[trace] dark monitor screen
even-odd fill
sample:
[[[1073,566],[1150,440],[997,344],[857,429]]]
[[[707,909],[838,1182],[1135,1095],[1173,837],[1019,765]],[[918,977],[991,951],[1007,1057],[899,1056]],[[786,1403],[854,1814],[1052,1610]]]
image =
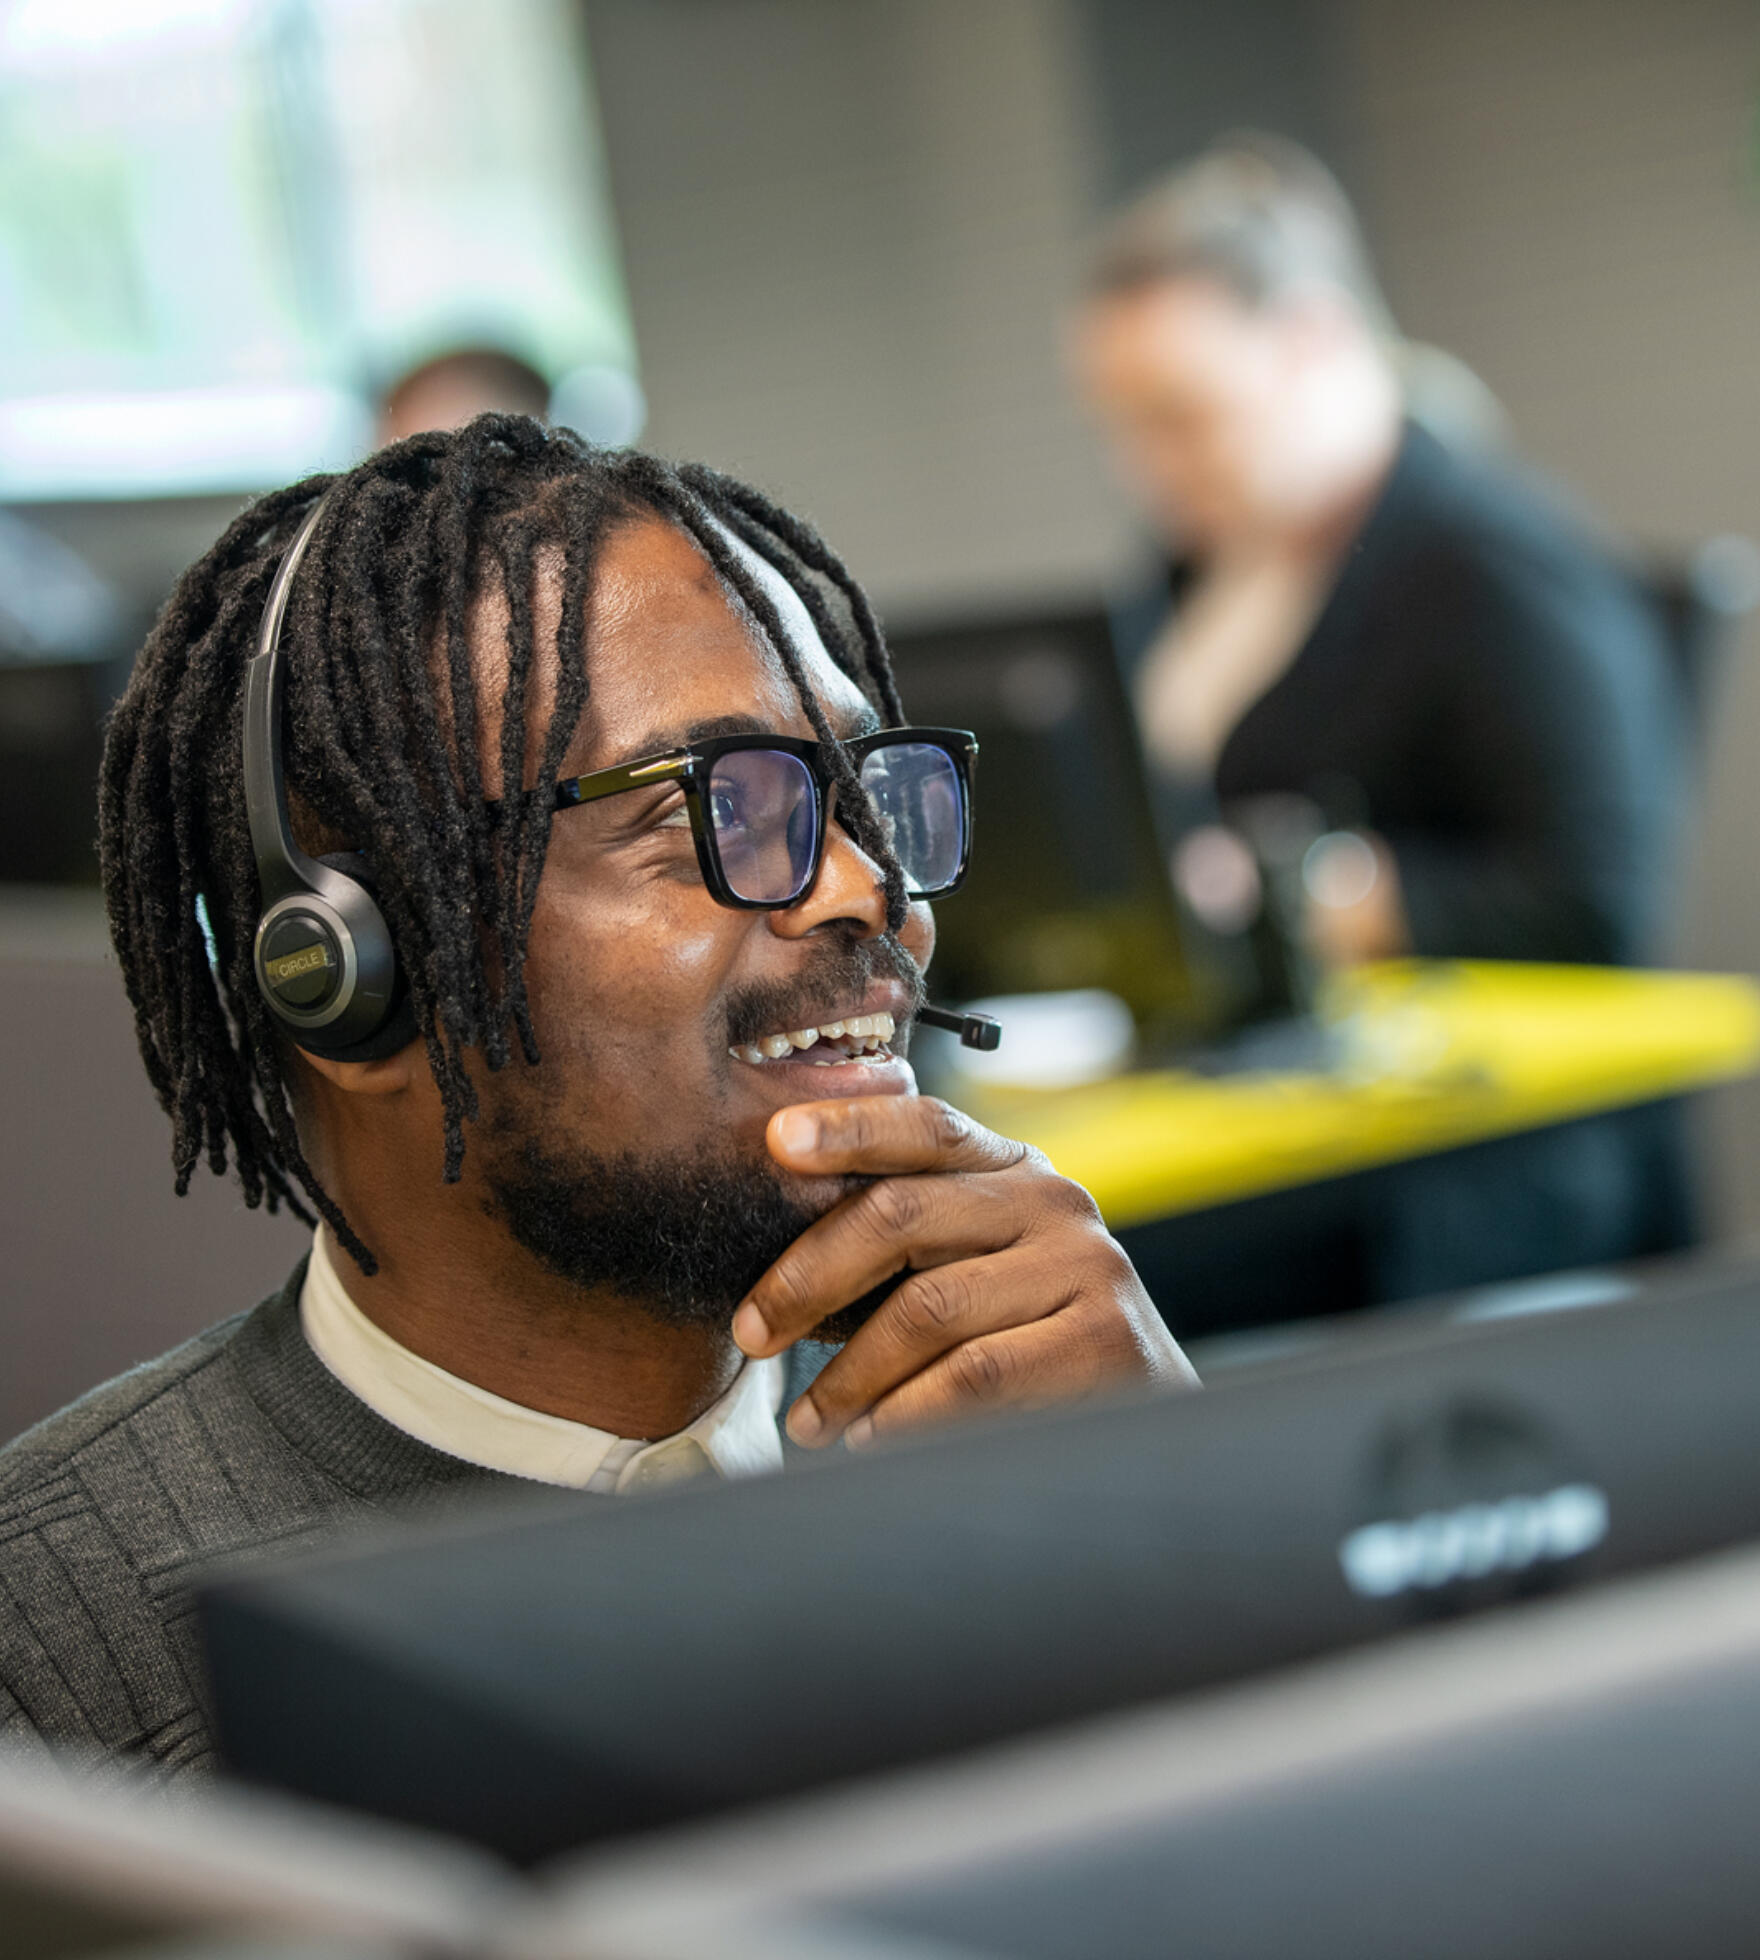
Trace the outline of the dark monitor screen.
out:
[[[0,658],[0,883],[95,884],[98,777],[105,715],[114,695],[113,669],[93,663],[7,664]]]
[[[1262,1672],[1430,1621],[1760,1536],[1760,1283],[1745,1273],[1635,1301],[1524,1321],[1379,1330],[1320,1357],[1204,1393],[997,1421],[886,1454],[818,1463],[774,1479],[625,1500],[560,1499],[217,1588],[203,1605],[220,1734],[233,1765],[264,1781],[467,1835],[517,1859],[716,1812]]]
[[[1097,610],[978,622],[891,635],[891,652],[907,714],[918,724],[967,727],[979,736],[973,862],[961,891],[937,905],[937,995],[962,1001],[1007,994],[1102,988],[1129,1006],[1146,1056],[1175,1052],[1234,1025],[1247,1010],[1258,986],[1248,951],[1205,932],[1176,899],[1147,795],[1137,739],[1105,614]]]

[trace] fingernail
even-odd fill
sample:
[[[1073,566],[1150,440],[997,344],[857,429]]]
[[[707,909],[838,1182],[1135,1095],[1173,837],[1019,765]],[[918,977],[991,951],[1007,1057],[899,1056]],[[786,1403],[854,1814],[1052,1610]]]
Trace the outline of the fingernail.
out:
[[[819,1140],[819,1124],[815,1118],[801,1110],[785,1110],[773,1120],[774,1140],[783,1151],[790,1156],[802,1156],[810,1154],[817,1148]]]
[[[809,1445],[821,1435],[825,1426],[822,1417],[810,1399],[802,1398],[792,1408],[786,1420],[789,1437],[798,1444]]]
[[[756,1355],[768,1345],[771,1337],[768,1324],[754,1304],[748,1301],[740,1306],[731,1323],[731,1333],[736,1345],[748,1356]]]
[[[858,1419],[847,1428],[844,1434],[845,1443],[849,1448],[858,1450],[864,1448],[873,1440],[875,1427],[872,1418],[865,1416]]]

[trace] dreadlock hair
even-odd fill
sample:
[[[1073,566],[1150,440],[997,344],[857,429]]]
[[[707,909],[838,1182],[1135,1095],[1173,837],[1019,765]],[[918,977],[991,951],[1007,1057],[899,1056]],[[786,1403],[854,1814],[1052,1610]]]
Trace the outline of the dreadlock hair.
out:
[[[796,590],[831,656],[893,723],[903,719],[883,637],[868,598],[811,526],[729,476],[631,451],[611,451],[523,416],[487,414],[460,430],[411,436],[340,476],[316,476],[255,502],[179,581],[147,640],[110,723],[100,777],[100,854],[109,921],[149,1077],[172,1123],[176,1190],[185,1194],[199,1158],[218,1175],[235,1166],[247,1205],[322,1217],[366,1273],[377,1265],[302,1152],[288,1091],[288,1040],[257,991],[251,953],[261,899],[246,817],[241,734],[243,679],[274,573],[298,523],[320,495],[327,506],[294,584],[280,642],[286,671],[285,769],[297,829],[359,851],[395,943],[443,1110],[446,1180],[460,1176],[465,1125],[478,1111],[464,1050],[474,1047],[490,1069],[540,1058],[524,985],[524,953],[549,837],[553,782],[590,696],[591,656],[584,637],[597,553],[610,531],[636,518],[662,517],[691,537],[776,652],[834,769],[841,819],[883,871],[888,922],[896,932],[906,912],[904,877],[775,605],[730,538],[766,558]],[[506,614],[498,780],[484,781],[478,733],[484,707],[470,639],[478,602],[498,586]],[[529,731],[538,581],[559,567],[554,700],[546,727]]]

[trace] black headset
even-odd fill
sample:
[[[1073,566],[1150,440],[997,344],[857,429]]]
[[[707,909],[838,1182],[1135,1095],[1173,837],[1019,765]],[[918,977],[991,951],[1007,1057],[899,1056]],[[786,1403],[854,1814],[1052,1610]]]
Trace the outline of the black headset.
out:
[[[417,1036],[413,1009],[386,921],[371,891],[371,872],[364,858],[345,852],[314,861],[293,840],[287,805],[283,756],[284,673],[279,642],[293,580],[327,505],[321,497],[305,518],[281,560],[267,600],[254,653],[247,664],[243,717],[243,762],[247,816],[263,907],[254,937],[253,964],[258,987],[273,1016],[300,1047],[318,1056],[340,1060],[376,1060],[397,1052]]]

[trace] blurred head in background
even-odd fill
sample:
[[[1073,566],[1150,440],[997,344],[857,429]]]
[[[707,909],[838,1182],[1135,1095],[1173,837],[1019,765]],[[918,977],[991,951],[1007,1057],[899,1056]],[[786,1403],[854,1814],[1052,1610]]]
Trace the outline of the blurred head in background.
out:
[[[1114,219],[1098,245],[1070,345],[1076,376],[1112,447],[1120,472],[1169,546],[1204,558],[1283,539],[1321,541],[1352,520],[1389,466],[1399,440],[1401,385],[1389,348],[1391,323],[1352,210],[1330,173],[1304,150],[1276,138],[1247,136],[1225,142],[1153,186]]]
[[[460,429],[481,413],[522,414],[545,420],[552,392],[546,378],[526,361],[496,346],[457,347],[428,359],[399,377],[384,393],[379,407],[376,440],[378,447],[417,433]]]

